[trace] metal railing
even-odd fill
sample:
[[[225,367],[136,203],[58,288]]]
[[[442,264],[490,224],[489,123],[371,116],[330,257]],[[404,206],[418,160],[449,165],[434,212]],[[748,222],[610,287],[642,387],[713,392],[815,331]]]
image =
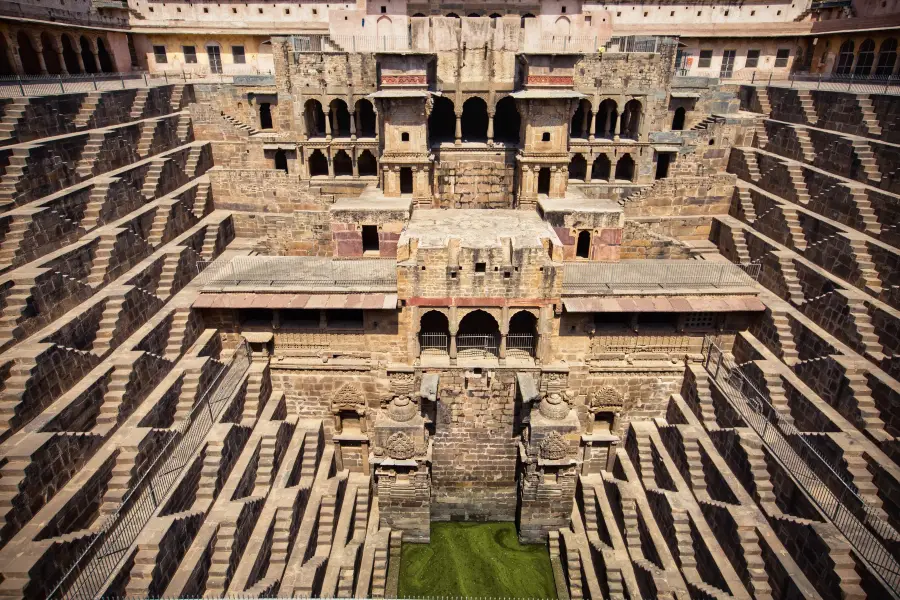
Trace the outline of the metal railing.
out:
[[[366,288],[367,292],[374,288],[395,291],[397,282],[396,261],[392,259],[361,259],[339,260],[327,258],[291,256],[260,256],[256,257],[235,257],[230,262],[215,263],[206,268],[208,261],[198,261],[200,283],[206,286],[239,286],[256,288],[275,287],[301,287],[307,289],[338,288]]]
[[[499,334],[459,334],[456,336],[457,344],[457,355],[467,357],[487,357],[491,356],[495,357],[499,357]]]
[[[507,356],[520,356],[535,357],[535,335],[528,333],[509,333],[506,337],[506,352]]]
[[[612,37],[604,46],[604,52],[633,53],[654,53],[658,52],[665,46],[673,46],[677,44],[677,40],[672,37],[648,36],[623,36],[621,37]]]
[[[221,369],[209,387],[193,408],[188,418],[182,421],[138,481],[125,495],[119,507],[48,595],[47,599],[78,600],[90,600],[99,593],[110,576],[114,574],[120,562],[175,483],[235,392],[250,366],[250,351],[245,341],[236,350],[229,364]]]
[[[759,391],[735,363],[718,345],[707,339],[703,345],[704,366],[711,378],[748,425],[754,429],[769,450],[784,466],[823,513],[850,542],[858,553],[869,565],[872,571],[882,578],[890,589],[900,589],[900,565],[883,544],[884,539],[896,544],[900,539],[896,530],[860,496],[850,478],[842,475],[838,466],[828,461],[810,444],[796,427],[782,417],[767,395]]]
[[[874,68],[871,73],[865,74],[812,73],[808,72],[800,72],[760,73],[755,70],[744,70],[736,72],[730,77],[720,80],[725,83],[745,83],[770,86],[829,91],[850,91],[860,93],[900,93],[900,75],[878,74]]]
[[[449,337],[447,333],[433,332],[419,332],[419,339],[420,349],[422,354],[449,354]]]
[[[739,265],[735,263],[692,260],[651,260],[622,261],[617,263],[588,263],[574,262],[566,263],[564,270],[563,294],[603,294],[625,289],[719,288],[753,286],[761,265]]]
[[[84,92],[147,87],[150,85],[148,74],[144,72],[133,72],[129,73],[107,73],[85,74],[55,75],[8,75],[0,76],[0,97],[19,97],[49,95]]]

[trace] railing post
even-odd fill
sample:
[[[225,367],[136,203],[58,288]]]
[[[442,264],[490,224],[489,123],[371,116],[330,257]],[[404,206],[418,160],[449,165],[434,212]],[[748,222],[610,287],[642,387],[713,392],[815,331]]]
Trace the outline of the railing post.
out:
[[[718,377],[724,354],[721,350],[717,348],[718,354],[716,367],[714,376],[714,380],[718,381]]]
[[[60,74],[58,74],[58,80],[60,87],[61,93],[65,93],[65,90],[64,85],[62,79],[62,75]]]
[[[124,74],[120,73],[120,78],[122,86],[122,89],[125,89],[126,87],[125,81]]]
[[[91,78],[92,78],[95,92],[96,91],[99,89],[97,80],[96,75],[92,74]]]
[[[770,87],[771,85],[773,74],[770,72],[768,80],[768,84],[766,84]]]
[[[20,90],[20,92],[23,97],[26,95],[25,92],[23,83],[21,78],[17,73],[16,78],[17,82]]]

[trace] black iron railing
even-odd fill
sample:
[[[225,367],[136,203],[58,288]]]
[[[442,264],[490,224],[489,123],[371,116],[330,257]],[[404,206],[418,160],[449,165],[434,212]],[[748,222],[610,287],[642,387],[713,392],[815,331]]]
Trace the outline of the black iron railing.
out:
[[[228,365],[223,367],[187,418],[179,425],[139,480],[127,493],[117,510],[49,594],[47,599],[78,600],[90,600],[99,593],[110,576],[115,573],[120,562],[175,483],[239,386],[250,365],[249,349],[245,341],[236,351]]]
[[[729,357],[710,339],[706,339],[703,346],[704,366],[713,381],[744,420],[759,435],[772,455],[779,460],[821,511],[849,541],[862,559],[869,563],[871,570],[883,579],[890,589],[900,589],[900,565],[885,546],[885,542],[893,545],[900,541],[899,533],[873,508],[861,497],[851,479],[843,474],[839,466],[823,457],[790,422],[786,420],[772,404],[767,394],[762,393],[747,377],[736,363]]]

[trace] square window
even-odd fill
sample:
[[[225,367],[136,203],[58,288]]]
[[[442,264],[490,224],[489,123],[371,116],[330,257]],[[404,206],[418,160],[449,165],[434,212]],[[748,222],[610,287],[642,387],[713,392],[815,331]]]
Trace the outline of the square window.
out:
[[[643,15],[645,18],[648,17],[648,12],[645,11],[643,14]]]
[[[475,265],[475,273],[485,273],[486,271],[486,263],[482,262],[476,262]]]
[[[237,8],[232,8],[232,12],[233,14],[237,14]]]
[[[780,10],[777,11],[777,16],[780,16],[782,13],[782,11]]]
[[[592,18],[589,14],[588,16],[585,16],[585,23],[586,25],[590,25],[592,22]]]
[[[176,11],[178,12],[176,13],[180,13],[182,12],[180,7],[177,7]]]
[[[312,9],[312,13],[313,15],[317,15],[317,9],[313,8],[315,9]]]
[[[778,68],[782,68],[787,66],[788,61],[790,54],[790,49],[784,48],[786,49],[778,49],[776,54],[775,67]]]
[[[675,11],[670,11],[670,17],[674,17],[675,15]]]
[[[385,14],[386,12],[386,6],[381,6],[380,9],[381,14]]]
[[[746,68],[757,68],[760,54],[760,50],[757,49],[747,50],[747,55],[745,65]]]
[[[697,14],[698,18],[700,16],[702,16],[702,11],[698,11]]]
[[[149,12],[153,13],[154,12],[154,8],[153,7],[149,7]]]
[[[258,8],[258,14],[263,14],[263,10],[262,8]]]
[[[729,16],[729,10],[726,9],[724,12],[724,16]]]
[[[751,16],[755,16],[756,12],[757,11],[753,10],[751,12]]]
[[[246,60],[244,46],[232,46],[233,63],[238,64],[245,64]]]
[[[203,10],[204,14],[208,14],[209,13],[209,9],[206,7],[205,6]]]
[[[155,60],[156,64],[167,64],[167,58],[166,47],[163,45],[154,45],[153,48]]]
[[[199,61],[197,61],[196,46],[184,46],[183,49],[185,61],[186,64],[195,64]]]
[[[711,62],[713,51],[711,50],[700,50],[699,57],[698,68],[708,68],[711,66]]]
[[[290,15],[290,10],[289,8],[285,8],[284,11],[285,15]]]
[[[550,133],[548,132],[544,132],[542,135],[542,141],[547,142],[551,141],[550,140]]]
[[[561,11],[564,15],[566,12],[566,6],[562,6]]]
[[[621,11],[617,11],[616,15],[617,17],[621,17]]]

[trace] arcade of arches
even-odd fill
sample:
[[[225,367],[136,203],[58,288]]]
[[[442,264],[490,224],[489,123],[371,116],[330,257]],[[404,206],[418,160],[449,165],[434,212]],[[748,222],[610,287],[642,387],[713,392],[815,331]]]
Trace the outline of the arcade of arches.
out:
[[[0,75],[68,75],[106,73],[116,73],[115,63],[108,40],[93,33],[79,33],[72,31],[42,30],[30,27],[26,29],[0,31]]]

